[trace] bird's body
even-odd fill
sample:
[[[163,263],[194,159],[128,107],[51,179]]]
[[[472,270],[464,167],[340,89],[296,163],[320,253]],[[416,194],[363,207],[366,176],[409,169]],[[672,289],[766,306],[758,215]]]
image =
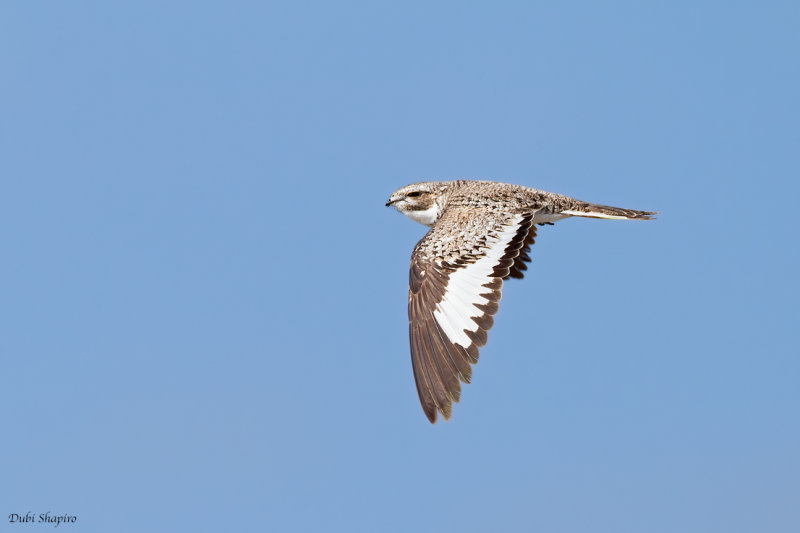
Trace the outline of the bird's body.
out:
[[[564,196],[525,187],[488,181],[459,180],[446,182],[423,182],[406,186],[393,193],[387,203],[410,218],[432,228],[414,248],[411,261],[409,296],[409,329],[414,375],[422,407],[431,422],[435,422],[438,410],[446,419],[450,417],[452,403],[460,398],[460,382],[469,383],[472,365],[478,360],[478,348],[486,343],[487,332],[492,326],[503,281],[509,277],[522,278],[536,234],[536,224],[548,224],[570,216],[615,219],[648,220],[654,213],[587,203]]]

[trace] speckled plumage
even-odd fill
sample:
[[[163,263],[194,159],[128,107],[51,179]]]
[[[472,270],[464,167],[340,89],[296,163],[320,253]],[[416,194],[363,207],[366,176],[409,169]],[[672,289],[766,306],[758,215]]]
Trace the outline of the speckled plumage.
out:
[[[502,281],[511,277],[522,279],[536,233],[536,224],[549,224],[568,216],[648,220],[654,213],[592,204],[556,194],[520,186],[487,181],[458,180],[446,182],[422,182],[406,186],[393,193],[387,203],[414,220],[432,228],[417,244],[412,252],[409,288],[409,331],[414,376],[423,410],[431,422],[435,422],[437,412],[449,419],[453,402],[460,398],[460,382],[470,382],[471,366],[478,360],[478,348],[484,345],[501,295]]]

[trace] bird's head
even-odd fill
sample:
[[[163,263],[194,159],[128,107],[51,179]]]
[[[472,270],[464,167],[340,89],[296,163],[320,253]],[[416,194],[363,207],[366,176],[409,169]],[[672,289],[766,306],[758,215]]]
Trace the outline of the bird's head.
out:
[[[443,208],[443,200],[449,184],[445,182],[422,182],[405,186],[392,194],[385,205],[393,207],[413,220],[430,227],[438,220]]]

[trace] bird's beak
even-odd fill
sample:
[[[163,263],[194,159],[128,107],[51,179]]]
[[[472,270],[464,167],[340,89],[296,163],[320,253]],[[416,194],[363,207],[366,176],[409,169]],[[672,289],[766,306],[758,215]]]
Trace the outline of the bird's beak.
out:
[[[398,200],[393,200],[390,198],[386,203],[385,205],[387,206],[391,206],[393,203],[397,201]]]

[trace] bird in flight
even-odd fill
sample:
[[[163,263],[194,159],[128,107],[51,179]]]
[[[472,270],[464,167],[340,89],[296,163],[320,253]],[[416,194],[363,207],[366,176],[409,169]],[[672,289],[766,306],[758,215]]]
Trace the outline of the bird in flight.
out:
[[[424,182],[408,185],[394,192],[386,203],[413,220],[431,228],[415,246],[411,258],[409,285],[409,331],[412,362],[416,387],[423,410],[431,423],[435,423],[438,411],[446,420],[451,416],[452,402],[459,401],[461,382],[470,383],[472,365],[478,361],[478,349],[485,344],[500,300],[503,281],[509,278],[522,278],[530,260],[529,252],[536,236],[536,225],[551,224],[566,217],[581,217],[624,220],[647,220],[657,213],[592,204],[564,196],[521,186],[487,181],[458,180],[443,182]]]

